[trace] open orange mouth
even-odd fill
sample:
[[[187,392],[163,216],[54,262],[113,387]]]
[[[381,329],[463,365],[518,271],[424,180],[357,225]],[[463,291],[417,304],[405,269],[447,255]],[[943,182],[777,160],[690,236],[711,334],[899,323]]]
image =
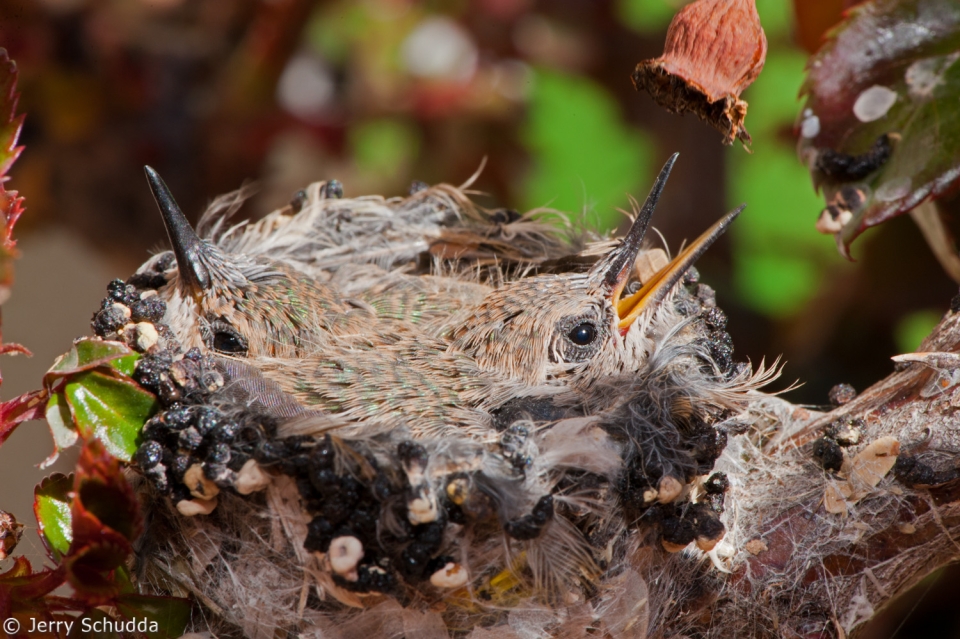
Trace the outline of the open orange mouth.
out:
[[[693,264],[726,230],[729,225],[744,209],[746,205],[741,205],[718,221],[686,248],[675,258],[660,270],[635,293],[624,298],[620,298],[628,280],[625,276],[613,289],[611,299],[619,318],[619,329],[623,335],[646,308],[661,302],[667,294]]]

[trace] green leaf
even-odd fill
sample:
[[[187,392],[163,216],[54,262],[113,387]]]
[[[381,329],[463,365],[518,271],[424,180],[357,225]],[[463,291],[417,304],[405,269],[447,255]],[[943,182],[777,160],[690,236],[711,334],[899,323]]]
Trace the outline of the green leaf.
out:
[[[134,353],[126,345],[120,342],[96,340],[97,339],[83,339],[74,344],[74,349],[77,354],[77,363],[80,368],[92,365],[98,365],[105,361],[109,361],[117,357],[129,355]]]
[[[72,523],[71,508],[73,481],[72,477],[59,473],[55,473],[44,479],[35,489],[34,510],[43,542],[54,560],[59,560],[68,550],[72,542]]]
[[[47,404],[45,416],[52,434],[56,448],[55,455],[61,450],[73,445],[79,436],[73,421],[69,406],[62,392],[53,392],[50,397]]]
[[[534,168],[525,181],[523,203],[526,208],[547,206],[566,211],[596,211],[601,228],[616,227],[626,220],[614,208],[627,206],[627,194],[632,194],[643,200],[652,179],[652,143],[644,133],[624,122],[618,105],[611,95],[591,80],[539,68],[536,73],[533,93],[527,120],[522,130],[522,137],[534,160]]]
[[[70,351],[59,357],[44,377],[44,385],[48,390],[56,388],[47,403],[45,415],[50,426],[56,446],[54,453],[42,465],[47,466],[54,461],[61,450],[75,443],[78,436],[104,438],[111,453],[127,461],[135,450],[135,438],[146,417],[140,419],[145,410],[152,412],[155,400],[152,394],[140,388],[130,377],[140,356],[122,343],[89,338],[76,341]],[[103,396],[91,404],[90,394]],[[67,388],[73,389],[71,394],[65,392]],[[90,373],[99,368],[95,376]],[[114,406],[114,400],[122,403]]]
[[[822,187],[827,203],[839,207],[837,220],[842,224],[837,237],[837,247],[846,256],[853,240],[866,229],[910,210],[929,197],[939,197],[960,181],[960,107],[960,5],[954,0],[879,0],[858,5],[811,61],[804,89],[807,98],[800,118],[801,138],[798,150],[801,158],[810,168],[815,184]],[[859,156],[872,151],[882,135],[894,135],[888,160],[882,163],[866,163],[863,176],[842,176],[823,167],[824,152],[839,152],[848,156]]]
[[[44,377],[44,384],[48,389],[59,379],[74,374],[109,364],[126,375],[132,374],[134,364],[139,356],[123,343],[89,338],[84,338],[77,341],[68,352],[60,356]]]
[[[128,377],[132,377],[135,369],[136,363],[140,358],[140,353],[132,353],[132,354],[112,360],[107,364],[111,367]]]
[[[130,572],[125,565],[120,565],[114,572],[114,579],[122,593],[127,594],[131,594],[135,593],[136,589],[131,578]]]
[[[136,594],[126,594],[116,598],[117,609],[126,619],[145,619],[156,622],[156,627],[147,628],[146,635],[152,639],[174,639],[182,635],[189,621],[192,607],[190,600],[181,598],[142,595]]]
[[[129,461],[136,450],[136,439],[143,424],[157,408],[155,397],[135,384],[132,380],[117,379],[96,371],[87,371],[68,378],[64,388],[64,393],[81,436],[85,439],[95,437],[102,441],[110,454],[124,461]]]

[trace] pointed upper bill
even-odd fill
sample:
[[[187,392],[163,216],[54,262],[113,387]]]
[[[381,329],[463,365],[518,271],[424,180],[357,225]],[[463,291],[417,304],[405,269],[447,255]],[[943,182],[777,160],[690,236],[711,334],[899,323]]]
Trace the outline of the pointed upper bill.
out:
[[[745,205],[741,206],[727,214],[712,226],[648,281],[643,283],[640,291],[620,300],[618,292],[623,290],[621,286],[612,300],[620,319],[619,326],[621,332],[625,332],[644,310],[660,302],[693,264],[725,231],[730,224],[744,209]]]
[[[661,194],[679,154],[675,152],[667,161],[661,170],[631,228],[620,244],[599,267],[603,270],[604,284],[612,289],[612,297],[615,307],[627,282],[629,274],[638,254],[648,226]]]
[[[197,293],[211,287],[211,278],[208,269],[200,257],[205,249],[204,245],[175,201],[169,189],[157,172],[149,165],[144,168],[149,185],[159,208],[176,258],[180,280]]]

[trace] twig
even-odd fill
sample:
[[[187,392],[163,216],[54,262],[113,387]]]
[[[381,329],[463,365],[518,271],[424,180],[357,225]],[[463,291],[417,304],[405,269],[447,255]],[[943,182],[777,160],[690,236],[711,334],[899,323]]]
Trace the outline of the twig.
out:
[[[943,221],[936,203],[931,200],[927,200],[910,211],[910,215],[919,228],[934,255],[945,271],[954,281],[960,283],[960,260],[954,240]]]

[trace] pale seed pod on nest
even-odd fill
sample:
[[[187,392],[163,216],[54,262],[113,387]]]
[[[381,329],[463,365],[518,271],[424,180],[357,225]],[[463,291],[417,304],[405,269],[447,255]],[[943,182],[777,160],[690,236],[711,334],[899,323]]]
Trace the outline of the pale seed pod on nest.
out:
[[[186,517],[190,517],[198,515],[209,515],[215,510],[218,503],[217,496],[209,500],[196,499],[179,501],[176,505],[177,511],[182,515]]]
[[[464,567],[457,563],[453,562],[447,562],[443,567],[432,574],[429,580],[432,585],[438,588],[447,588],[445,589],[459,588],[465,586],[469,580],[469,573]]]
[[[269,476],[265,474],[259,464],[253,459],[248,459],[238,473],[234,486],[239,494],[244,495],[248,495],[264,489],[268,486],[270,481]]]

